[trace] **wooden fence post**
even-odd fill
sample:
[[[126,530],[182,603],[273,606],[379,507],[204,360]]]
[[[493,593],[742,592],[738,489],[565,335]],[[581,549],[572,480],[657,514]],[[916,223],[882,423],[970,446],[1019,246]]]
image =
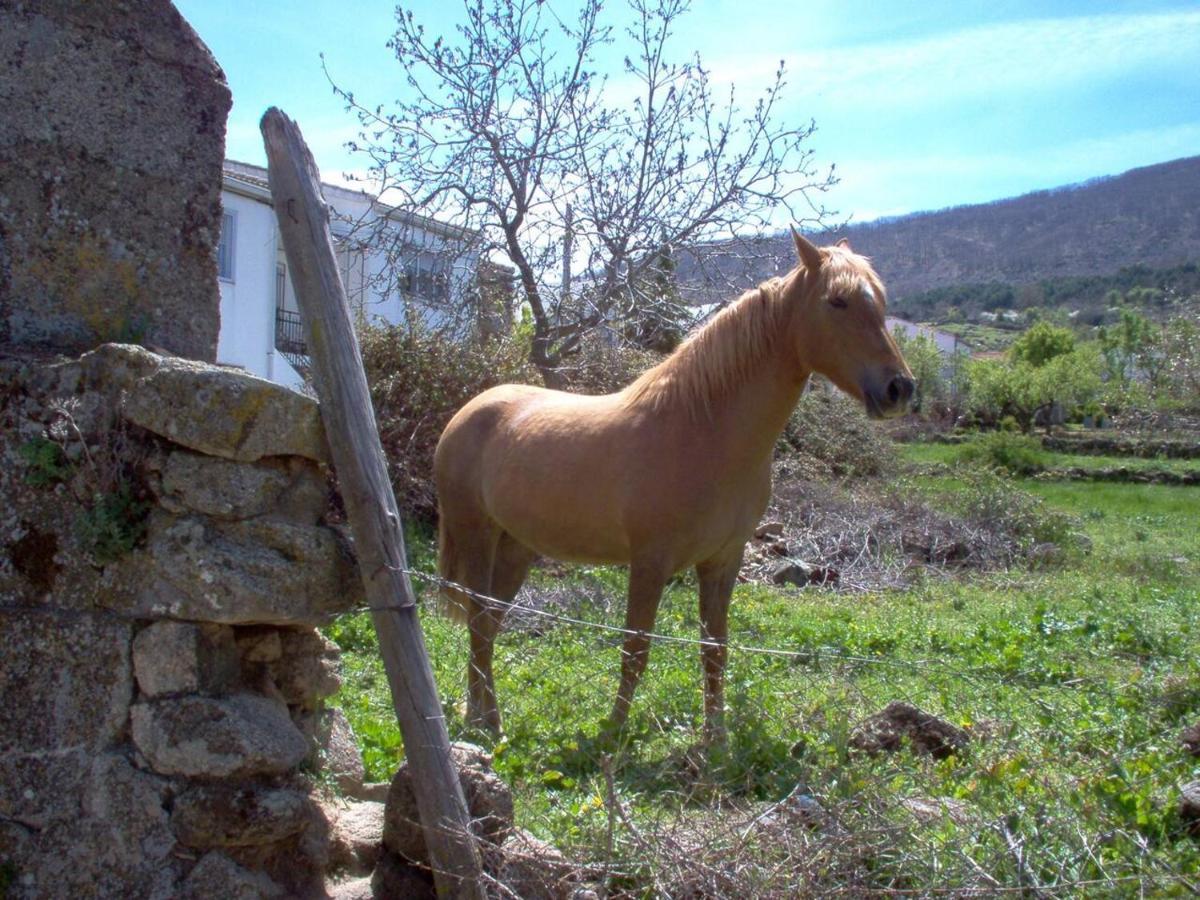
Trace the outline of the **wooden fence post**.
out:
[[[329,231],[328,210],[321,195],[318,170],[296,124],[276,108],[270,108],[260,121],[268,158],[270,189],[303,322],[324,422],[391,691],[440,897],[482,898],[481,862],[458,775],[449,755],[448,735],[407,572],[401,519],[387,473],[360,354]]]

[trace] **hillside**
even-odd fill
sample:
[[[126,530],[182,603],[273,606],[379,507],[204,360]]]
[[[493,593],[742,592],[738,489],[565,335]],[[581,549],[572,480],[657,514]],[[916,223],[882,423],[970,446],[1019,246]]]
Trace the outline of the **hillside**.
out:
[[[995,282],[1014,286],[1063,277],[1106,275],[1136,265],[1158,270],[1200,260],[1200,156],[1132,170],[1120,175],[990,203],[921,213],[851,226],[815,236],[818,244],[847,236],[856,250],[872,258],[895,299],[940,288]],[[789,237],[785,233],[748,246],[715,245],[706,252],[678,259],[679,278],[709,300],[729,282],[745,287],[791,264],[793,254]]]

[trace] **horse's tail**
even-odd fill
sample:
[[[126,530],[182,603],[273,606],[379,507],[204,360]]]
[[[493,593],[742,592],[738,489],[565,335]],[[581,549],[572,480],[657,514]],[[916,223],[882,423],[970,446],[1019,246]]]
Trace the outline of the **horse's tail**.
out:
[[[467,624],[469,615],[469,599],[447,583],[461,583],[462,575],[459,557],[454,546],[454,542],[444,516],[439,517],[438,542],[438,560],[439,572],[442,582],[439,590],[437,607],[440,613],[460,624]]]

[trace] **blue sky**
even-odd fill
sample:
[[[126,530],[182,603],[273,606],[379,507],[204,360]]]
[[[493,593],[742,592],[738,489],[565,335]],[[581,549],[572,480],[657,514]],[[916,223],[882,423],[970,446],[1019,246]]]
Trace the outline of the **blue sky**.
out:
[[[718,82],[735,83],[739,97],[751,103],[782,58],[790,76],[782,114],[799,122],[814,118],[819,130],[811,142],[819,165],[835,164],[841,180],[825,204],[856,220],[996,199],[1200,153],[1200,3],[973,0],[754,0],[695,0],[673,44],[676,57],[698,50]],[[175,0],[224,68],[235,99],[228,130],[227,156],[261,164],[264,160],[257,124],[265,108],[276,104],[298,120],[327,181],[364,166],[342,146],[357,133],[356,123],[333,94],[321,69],[321,52],[334,78],[368,102],[386,102],[403,89],[400,69],[385,44],[392,31],[393,7],[386,2]],[[419,0],[412,9],[436,33],[448,32],[459,5],[452,0]],[[610,3],[614,21],[624,6]]]

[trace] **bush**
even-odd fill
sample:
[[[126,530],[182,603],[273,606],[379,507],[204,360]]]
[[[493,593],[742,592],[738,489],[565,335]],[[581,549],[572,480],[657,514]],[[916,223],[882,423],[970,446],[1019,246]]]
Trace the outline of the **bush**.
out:
[[[432,473],[433,453],[442,430],[456,411],[478,393],[502,383],[518,382],[540,384],[540,378],[528,361],[525,344],[512,338],[490,340],[482,344],[457,343],[419,328],[368,325],[360,331],[360,344],[381,440],[398,504],[406,516],[422,522],[432,522],[436,515],[436,496]]]
[[[661,362],[666,356],[622,342],[612,343],[599,333],[593,332],[584,338],[578,353],[564,363],[565,374],[570,392],[584,394],[606,394],[621,390],[645,371]]]
[[[797,463],[803,475],[809,478],[875,476],[894,470],[897,457],[895,446],[886,433],[868,419],[860,403],[834,390],[823,382],[818,382],[803,397],[785,427],[778,449]]]
[[[1002,430],[979,435],[961,447],[960,458],[964,461],[1015,474],[1028,475],[1042,470],[1045,466],[1046,455],[1038,440],[1012,431]]]

